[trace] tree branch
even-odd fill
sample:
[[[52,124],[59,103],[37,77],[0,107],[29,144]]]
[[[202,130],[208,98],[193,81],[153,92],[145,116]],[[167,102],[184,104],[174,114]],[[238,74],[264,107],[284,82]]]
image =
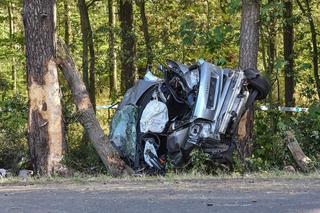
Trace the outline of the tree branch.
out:
[[[86,5],[88,9],[92,6],[93,6],[93,4],[99,1],[102,1],[100,0],[91,0],[90,2],[86,3]]]
[[[60,67],[67,82],[71,90],[73,96],[74,102],[77,108],[80,123],[82,124],[102,161],[110,173],[114,176],[118,176],[131,175],[134,171],[122,160],[118,151],[114,148],[112,144],[104,133],[96,117],[87,91],[83,81],[82,82],[81,76],[76,67],[72,57],[66,45],[62,40],[58,40],[57,45],[57,63]]]

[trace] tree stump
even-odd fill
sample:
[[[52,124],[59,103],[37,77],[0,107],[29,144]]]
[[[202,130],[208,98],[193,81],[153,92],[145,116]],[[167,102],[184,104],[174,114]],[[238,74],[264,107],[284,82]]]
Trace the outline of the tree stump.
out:
[[[290,151],[293,156],[293,157],[300,169],[304,172],[308,172],[309,170],[309,166],[311,162],[310,158],[307,157],[304,153],[299,144],[292,131],[286,131],[285,134],[285,140],[286,144]]]

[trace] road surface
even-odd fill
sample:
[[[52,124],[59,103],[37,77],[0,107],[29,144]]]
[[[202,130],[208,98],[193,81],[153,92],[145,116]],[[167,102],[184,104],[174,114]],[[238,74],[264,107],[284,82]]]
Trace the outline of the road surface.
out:
[[[0,186],[0,213],[24,212],[29,213],[61,213],[65,212],[78,213],[84,212],[137,213],[200,213],[204,212],[227,213],[279,213],[283,212],[294,213],[320,213],[320,179],[315,178],[297,179],[209,179],[196,180],[194,179],[178,180],[159,179],[153,180],[109,180],[96,182],[30,185],[20,186],[6,185]]]

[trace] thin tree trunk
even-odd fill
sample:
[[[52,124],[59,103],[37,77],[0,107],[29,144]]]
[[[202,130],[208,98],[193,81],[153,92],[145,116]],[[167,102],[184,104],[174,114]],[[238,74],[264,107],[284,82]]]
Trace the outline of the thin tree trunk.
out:
[[[91,102],[93,106],[94,111],[96,111],[96,92],[95,75],[95,53],[94,48],[93,37],[91,27],[90,28],[88,41],[89,45],[90,61],[90,78],[89,76],[90,83],[90,87],[89,91]]]
[[[71,18],[70,1],[68,0],[64,0],[64,31],[64,39],[67,45],[69,46],[71,42],[71,33],[72,35],[71,27],[71,23],[70,16]]]
[[[284,16],[283,35],[284,57],[285,62],[286,60],[285,69],[285,102],[286,106],[294,106],[295,103],[294,98],[294,89],[295,85],[294,78],[294,52],[293,48],[294,42],[294,33],[292,17],[292,4],[291,0],[287,0],[289,1],[284,1]]]
[[[240,41],[240,52],[239,67],[242,69],[246,69],[250,68],[257,69],[257,61],[259,41],[259,16],[260,6],[258,0],[242,0],[242,16],[241,20]],[[254,114],[253,106],[250,106],[247,111],[243,116],[239,124],[238,137],[239,143],[240,153],[243,159],[251,155],[252,151],[252,134]]]
[[[139,8],[140,12],[140,17],[142,22],[142,26],[144,38],[146,46],[146,50],[147,62],[148,65],[152,65],[153,60],[153,56],[152,47],[148,26],[148,23],[145,10],[145,0],[137,0],[137,4]]]
[[[272,12],[271,12],[267,15],[271,18],[270,19],[267,29],[268,29],[268,56],[267,71],[267,75],[269,79],[270,82],[272,82],[272,76],[274,72],[275,56],[276,52],[276,48],[275,44],[276,40],[276,18]],[[268,100],[271,106],[272,104],[272,89],[271,89],[268,96]],[[269,0],[268,3],[270,4],[274,3],[274,0]]]
[[[88,36],[88,32],[87,28],[88,24],[88,19],[85,18],[88,17],[88,11],[86,5],[85,0],[78,0],[78,5],[80,14],[80,18],[82,37],[82,72],[83,80],[87,89],[89,90],[89,49],[87,40]]]
[[[212,13],[210,5],[210,1],[208,0],[204,1],[206,2],[206,17],[207,21],[206,26],[206,32],[209,33],[211,26],[210,28],[211,22],[211,13]]]
[[[277,82],[277,104],[280,105],[281,105],[281,98],[280,95],[281,97],[280,92],[280,85],[279,74],[278,73],[280,72],[277,72],[276,80]]]
[[[262,32],[260,35],[261,46],[262,50],[261,49],[262,54],[262,58],[263,66],[264,70],[268,70],[267,59],[268,61],[267,56],[267,52],[266,48],[269,48],[267,47],[266,46],[265,38]]]
[[[314,71],[314,76],[316,85],[317,93],[320,100],[320,80],[319,76],[318,57],[317,37],[317,33],[314,21],[312,15],[310,4],[309,0],[305,0],[306,5],[306,9],[304,9],[304,8],[299,0],[296,0],[301,10],[308,20],[310,28],[311,34],[312,45],[313,49],[312,54],[313,67]]]
[[[82,35],[83,55],[82,59],[83,61],[83,77],[86,87],[88,89],[90,96],[91,102],[93,105],[95,111],[96,106],[95,87],[95,56],[92,30],[89,17],[88,11],[88,7],[85,1],[86,0],[78,0],[78,4],[80,15],[81,27]],[[90,57],[90,62],[89,59],[89,55]]]
[[[79,73],[76,68],[73,60],[70,53],[65,44],[58,40],[58,52],[57,61],[63,72],[64,76],[67,81],[70,88],[72,92],[75,105],[76,105],[79,116],[79,121],[83,126],[94,146],[102,161],[107,168],[110,173],[115,176],[125,175],[129,175],[133,173],[132,169],[120,158],[119,154],[109,141],[107,137],[104,133],[98,121],[95,116],[94,110],[90,100],[89,95]]]
[[[121,41],[122,45],[121,60],[121,89],[123,93],[134,84],[135,76],[136,69],[134,64],[135,54],[135,38],[133,30],[133,9],[132,0],[119,0],[119,17],[121,29]]]
[[[107,4],[108,12],[108,17],[109,37],[109,54],[108,61],[110,73],[110,97],[114,98],[115,97],[116,97],[118,92],[117,89],[117,61],[116,59],[117,57],[115,49],[115,35],[114,31],[115,25],[115,8],[113,0],[108,0],[108,6]]]
[[[11,44],[11,48],[14,49],[14,40],[13,42],[14,36],[14,17],[14,13],[13,8],[14,10],[14,4],[10,1],[9,0],[8,9],[9,27],[9,36]],[[15,95],[17,92],[17,75],[15,63],[15,57],[16,56],[12,55],[12,64],[11,66],[12,78],[13,83],[12,88]]]
[[[274,69],[276,52],[276,36],[277,32],[276,27],[277,20],[275,15],[274,14],[272,10],[268,14],[269,20],[266,27],[267,31],[267,65],[265,71],[266,69],[267,76],[272,86],[274,85],[272,79],[273,75],[275,75]],[[270,130],[275,134],[277,130],[276,131],[277,122],[276,118],[274,115],[270,115]],[[272,87],[268,95],[268,102],[271,107],[273,106],[273,90]],[[268,4],[271,5],[278,1],[279,0],[268,0]]]
[[[65,150],[65,144],[62,109],[60,98],[60,91],[58,79],[57,68],[55,60],[56,49],[55,24],[55,9],[56,4],[55,0],[24,0],[23,11],[23,19],[25,30],[26,58],[29,102],[28,129],[28,140],[32,163],[36,174],[45,175],[50,175],[57,172],[63,172],[64,168],[61,163]]]

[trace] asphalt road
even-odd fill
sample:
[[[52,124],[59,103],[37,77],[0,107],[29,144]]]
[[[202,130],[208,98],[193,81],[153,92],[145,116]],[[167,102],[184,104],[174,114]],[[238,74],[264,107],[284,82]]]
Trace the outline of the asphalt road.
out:
[[[315,178],[309,179],[210,179],[195,180],[193,179],[185,180],[148,180],[144,181],[140,180],[113,180],[83,183],[65,183],[61,184],[14,186],[0,186],[0,212],[5,213],[9,212],[46,213],[70,212],[74,213],[89,212],[132,213],[181,213],[179,212],[187,213],[216,212],[231,213],[235,212],[240,213],[279,213],[283,212],[294,213],[320,213],[320,179]]]

